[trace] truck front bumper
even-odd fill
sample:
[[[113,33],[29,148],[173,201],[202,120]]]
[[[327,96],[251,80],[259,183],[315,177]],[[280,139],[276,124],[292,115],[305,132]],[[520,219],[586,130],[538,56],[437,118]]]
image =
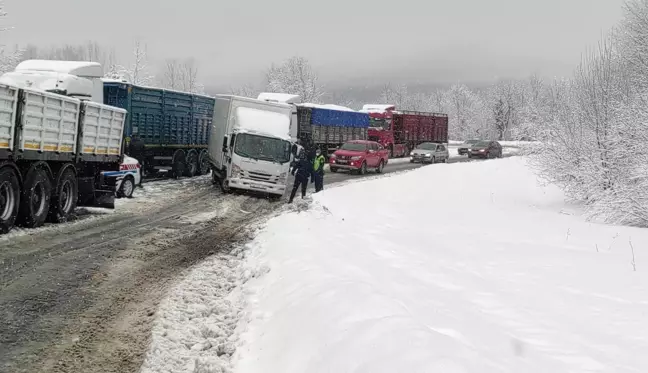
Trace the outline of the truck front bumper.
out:
[[[286,185],[276,184],[254,180],[247,179],[243,178],[229,178],[229,187],[234,188],[267,193],[281,195],[285,193],[286,189]]]

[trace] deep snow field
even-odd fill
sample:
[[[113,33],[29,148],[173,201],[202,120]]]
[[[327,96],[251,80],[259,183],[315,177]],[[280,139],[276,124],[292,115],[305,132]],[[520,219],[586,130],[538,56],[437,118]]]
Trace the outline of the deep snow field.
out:
[[[314,196],[309,209],[292,208],[267,222],[244,251],[234,251],[245,260],[226,259],[204,263],[178,285],[172,296],[161,308],[144,371],[195,372],[233,371],[238,373],[395,372],[648,372],[648,243],[648,230],[584,222],[578,209],[565,203],[561,192],[553,186],[541,187],[521,156],[499,160],[433,165],[388,177],[367,179],[330,188]],[[223,274],[228,281],[217,282]]]

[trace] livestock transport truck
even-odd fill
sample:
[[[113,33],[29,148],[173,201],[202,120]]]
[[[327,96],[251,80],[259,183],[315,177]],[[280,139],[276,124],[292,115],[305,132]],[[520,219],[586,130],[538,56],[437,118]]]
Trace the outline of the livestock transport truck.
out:
[[[0,79],[0,233],[6,233],[17,224],[27,227],[37,227],[43,225],[45,221],[62,222],[69,219],[77,205],[84,205],[114,208],[116,177],[105,176],[103,172],[118,171],[122,160],[122,141],[126,114],[125,110],[81,99],[91,96],[92,86],[72,76],[57,74],[51,80],[40,80],[43,86],[49,85],[49,92],[28,88],[27,79],[18,79],[10,73]],[[98,74],[102,68],[85,67],[78,70],[85,74]]]
[[[201,95],[162,89],[139,86],[111,79],[104,79],[102,66],[95,62],[67,61],[28,60],[18,65],[14,72],[5,74],[6,78],[21,85],[67,94],[69,84],[84,87],[83,99],[118,107],[127,110],[124,138],[125,153],[139,161],[142,166],[143,177],[164,172],[176,177],[201,175],[209,172],[209,167],[207,150],[215,98]]]
[[[414,148],[424,142],[448,143],[448,114],[401,110],[397,111],[395,105],[383,105],[369,104],[363,106],[362,112],[369,114],[370,122],[368,133],[368,139],[379,143],[390,151],[390,158],[394,158],[407,156]]]
[[[369,120],[369,114],[336,105],[322,105],[306,103],[301,103],[299,96],[280,93],[261,93],[257,99],[273,102],[285,103],[293,105],[292,121],[297,128],[297,137],[307,149],[313,152],[318,147],[327,158],[345,142],[353,140],[367,140],[368,136]]]

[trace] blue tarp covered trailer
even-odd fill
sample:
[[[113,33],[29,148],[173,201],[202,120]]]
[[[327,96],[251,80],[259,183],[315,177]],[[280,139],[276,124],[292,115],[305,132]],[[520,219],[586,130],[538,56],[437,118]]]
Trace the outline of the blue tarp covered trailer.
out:
[[[369,115],[366,113],[330,109],[315,107],[297,105],[298,119],[298,137],[307,145],[318,147],[327,155],[331,153],[339,146],[343,143],[350,140],[366,140],[369,123]]]
[[[104,85],[104,103],[128,110],[124,134],[126,141],[126,153],[140,161],[146,173],[156,173],[160,171],[170,171],[175,176],[193,176],[209,172],[207,153],[210,129],[213,118],[215,99],[207,96],[156,88],[138,86],[126,83],[106,81]]]

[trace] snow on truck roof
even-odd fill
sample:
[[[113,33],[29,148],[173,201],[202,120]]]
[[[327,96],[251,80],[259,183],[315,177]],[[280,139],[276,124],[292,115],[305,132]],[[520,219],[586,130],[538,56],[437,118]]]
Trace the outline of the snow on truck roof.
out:
[[[259,100],[273,102],[281,103],[294,104],[300,103],[301,100],[299,95],[283,93],[264,92],[259,94],[257,98]]]
[[[384,112],[388,110],[395,110],[395,105],[391,104],[365,104],[367,105],[363,105],[363,107],[361,111],[366,112]]]
[[[96,62],[78,61],[63,61],[41,60],[26,60],[17,65],[14,71],[41,71],[63,73],[82,77],[103,78],[103,70],[102,65]]]
[[[357,112],[354,110],[343,106],[331,104],[320,104],[306,103],[298,104],[298,106],[299,106],[324,109],[342,111]]]
[[[285,114],[241,106],[236,109],[237,122],[239,132],[248,132],[269,135],[289,141],[291,140],[290,131],[290,116]]]

